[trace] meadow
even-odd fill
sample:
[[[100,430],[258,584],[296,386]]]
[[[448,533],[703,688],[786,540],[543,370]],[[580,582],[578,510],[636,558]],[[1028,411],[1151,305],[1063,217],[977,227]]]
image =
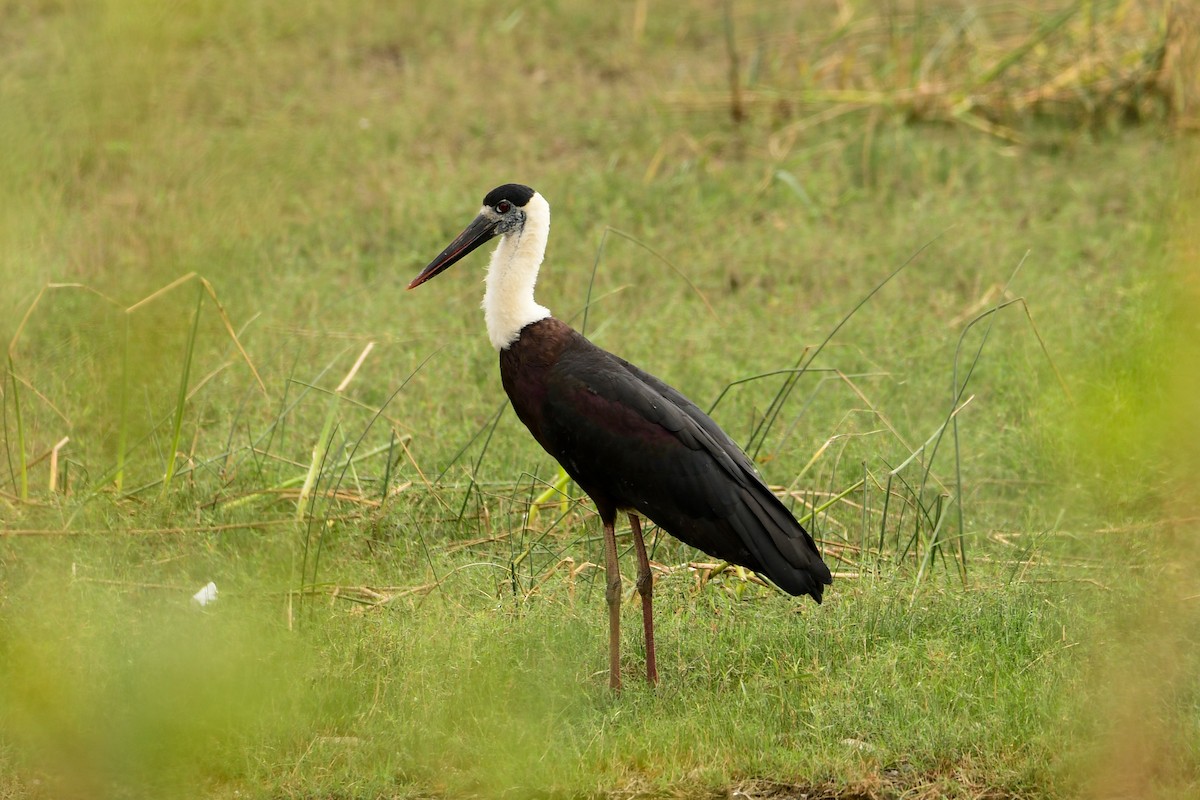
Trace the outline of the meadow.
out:
[[[589,3],[181,2],[0,2],[0,340],[8,345],[0,395],[0,797],[1187,798],[1200,792],[1200,550],[1197,541],[1200,207],[1200,20],[1182,3],[1009,4],[701,2],[676,6]],[[661,686],[646,687],[628,530],[619,530],[626,588],[623,692],[608,691],[600,526],[593,509],[508,410],[481,316],[482,251],[413,293],[404,286],[472,218],[489,188],[516,180],[548,198],[554,219],[537,299],[598,343],[682,389],[737,439],[819,542],[836,576],[822,605],[797,600],[652,530]],[[203,607],[191,597],[211,580],[219,596]]]

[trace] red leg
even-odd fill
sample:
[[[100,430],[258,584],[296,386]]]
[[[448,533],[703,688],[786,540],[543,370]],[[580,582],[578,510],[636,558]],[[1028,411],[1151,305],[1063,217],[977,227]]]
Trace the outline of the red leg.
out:
[[[606,581],[606,598],[609,614],[609,648],[610,688],[617,690],[621,688],[620,665],[620,617],[621,585],[614,526],[614,520],[604,521],[604,538]]]
[[[652,684],[658,683],[654,634],[652,601],[653,597],[653,575],[650,568],[646,549],[641,530],[639,517],[630,512],[629,516],[638,563],[637,588],[642,598],[643,622],[646,647],[646,657],[647,679]]]

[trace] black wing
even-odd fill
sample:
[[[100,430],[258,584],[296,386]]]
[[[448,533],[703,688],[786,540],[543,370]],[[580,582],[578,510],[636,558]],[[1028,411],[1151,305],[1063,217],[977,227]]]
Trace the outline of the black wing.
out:
[[[684,542],[711,555],[759,571],[792,595],[809,594],[819,602],[831,576],[811,537],[759,477],[749,458],[702,410],[672,387],[579,336],[561,355],[548,376],[542,425],[543,443],[594,500],[617,507],[635,509]]]

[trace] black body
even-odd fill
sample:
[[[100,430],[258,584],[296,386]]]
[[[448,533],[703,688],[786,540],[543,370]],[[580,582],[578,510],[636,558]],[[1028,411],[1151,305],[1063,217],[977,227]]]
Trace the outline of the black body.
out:
[[[713,556],[758,571],[791,595],[808,594],[819,603],[831,575],[809,534],[761,480],[748,457],[713,420],[679,392],[635,366],[598,347],[559,320],[548,318],[526,325],[515,342],[498,354],[503,384],[517,414],[538,441],[593,500],[604,523],[611,526],[619,509],[639,512],[682,541]]]

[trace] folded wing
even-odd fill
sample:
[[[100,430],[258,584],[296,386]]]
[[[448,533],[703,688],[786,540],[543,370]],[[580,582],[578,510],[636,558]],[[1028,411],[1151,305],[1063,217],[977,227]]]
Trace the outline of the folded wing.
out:
[[[793,595],[809,594],[820,603],[824,587],[832,578],[811,537],[761,479],[749,458],[709,416],[671,386],[580,337],[563,351],[546,385],[542,443],[596,502],[636,510],[684,542],[709,554],[759,572]]]

